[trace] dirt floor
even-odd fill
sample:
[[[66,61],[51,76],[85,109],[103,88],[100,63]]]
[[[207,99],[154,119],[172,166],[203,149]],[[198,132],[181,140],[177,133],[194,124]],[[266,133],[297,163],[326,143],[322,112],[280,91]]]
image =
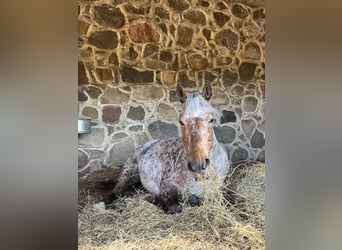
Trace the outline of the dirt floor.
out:
[[[117,199],[107,210],[99,210],[94,208],[94,204],[109,194],[120,171],[120,168],[112,168],[90,174],[79,178],[79,215],[78,219],[79,249],[85,250],[92,249],[193,249],[265,249],[265,220],[264,216],[265,202],[265,164],[243,163],[234,165],[228,177],[226,190],[235,194],[235,203],[226,200],[224,195],[211,187],[209,188],[210,194],[201,207],[191,207],[184,202],[182,214],[167,215],[159,208],[146,201],[149,194],[141,187],[137,187],[126,195]]]

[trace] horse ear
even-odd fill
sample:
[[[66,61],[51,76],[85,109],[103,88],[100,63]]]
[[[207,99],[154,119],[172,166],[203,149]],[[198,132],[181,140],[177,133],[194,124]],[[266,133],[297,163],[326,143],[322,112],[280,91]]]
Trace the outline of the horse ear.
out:
[[[181,87],[179,83],[178,83],[176,88],[176,92],[179,99],[181,103],[184,103],[185,102],[187,97],[186,98],[186,94],[182,87]]]
[[[202,90],[202,95],[208,102],[212,96],[212,88],[210,83],[208,82],[206,82]]]

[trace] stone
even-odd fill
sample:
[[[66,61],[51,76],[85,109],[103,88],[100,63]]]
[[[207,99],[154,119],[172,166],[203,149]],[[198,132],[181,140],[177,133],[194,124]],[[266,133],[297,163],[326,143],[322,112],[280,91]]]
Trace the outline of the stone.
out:
[[[197,4],[200,6],[205,7],[206,8],[210,6],[208,1],[200,0],[199,0]]]
[[[78,150],[78,170],[79,170],[87,166],[89,162],[89,158],[87,154],[83,151],[82,150]]]
[[[159,104],[157,108],[157,112],[160,118],[164,119],[168,121],[178,121],[178,115],[175,109],[167,104],[162,103],[160,104]]]
[[[96,120],[97,118],[98,120],[98,110],[96,108],[88,106],[84,107],[82,111],[82,115],[86,117],[89,117]]]
[[[206,19],[205,14],[201,11],[193,10],[189,10],[183,14],[184,18],[185,19],[189,21],[190,23],[200,25],[206,25]]]
[[[159,52],[159,46],[155,44],[147,44],[145,47],[143,56],[145,57],[150,56],[154,54]]]
[[[223,124],[231,122],[236,122],[236,116],[234,112],[232,111],[223,110],[222,113],[220,121],[222,125]]]
[[[211,37],[211,30],[204,28],[202,32],[204,37],[205,37],[207,41],[209,41]]]
[[[224,144],[232,143],[235,139],[236,135],[236,133],[235,129],[229,126],[215,126],[214,129],[215,134],[218,141]]]
[[[135,147],[134,142],[132,138],[128,138],[128,139],[119,142],[113,145],[109,152],[109,154],[108,163],[109,163],[114,166],[120,166],[124,164],[128,158],[129,154],[133,151]]]
[[[215,42],[220,46],[222,46],[228,48],[228,49],[233,51],[237,50],[238,46],[239,40],[238,34],[233,31],[230,29],[225,29],[216,34],[215,38]]]
[[[225,6],[224,2],[218,2],[217,5],[217,9],[224,10],[228,9],[226,5]],[[228,2],[226,0],[224,1]]]
[[[263,148],[265,145],[265,139],[263,134],[257,129],[256,129],[252,137],[250,143],[251,141],[251,147],[254,148]]]
[[[226,88],[237,82],[238,76],[238,74],[230,71],[231,70],[225,70],[222,77],[223,83],[225,87]]]
[[[239,68],[239,70],[240,80],[246,82],[253,80],[255,75],[255,70],[257,65],[255,63],[243,62],[242,62]]]
[[[178,77],[178,81],[181,85],[182,87],[187,88],[192,88],[196,87],[196,85],[195,81],[190,80],[186,73],[187,72],[179,72]]]
[[[91,150],[87,150],[89,155],[90,159],[97,159],[104,158],[105,154],[106,153],[102,150],[99,150],[93,149]]]
[[[129,3],[128,4],[124,6],[124,7],[126,11],[127,12],[134,15],[148,15],[150,11],[151,8],[149,4],[143,5],[136,5],[135,3],[135,6]]]
[[[86,134],[80,134],[78,139],[78,143],[81,145],[93,147],[102,146],[103,142],[104,144],[105,134],[105,129],[102,127],[94,128],[96,127],[91,127],[91,132]]]
[[[217,87],[213,87],[212,90],[212,96],[210,102],[213,105],[225,105],[229,104],[229,98],[228,96],[221,88]]]
[[[246,96],[248,97],[244,97],[243,102],[243,107],[245,112],[255,112],[257,108],[258,104],[258,99],[253,96]]]
[[[129,131],[134,132],[140,132],[144,130],[144,126],[140,124],[138,125],[132,125],[128,127]]]
[[[134,24],[129,26],[128,31],[128,33],[133,42],[140,43],[158,43],[160,39],[160,35],[159,34],[150,24],[146,23],[137,23],[139,24]]]
[[[208,60],[200,55],[198,54],[194,54],[196,55],[190,55],[188,59],[190,67],[193,70],[204,70],[208,65]]]
[[[120,119],[122,111],[120,106],[108,105],[109,106],[104,106],[102,109],[102,121],[105,123],[117,123]]]
[[[122,91],[118,88],[115,88],[107,86],[105,90],[103,95],[101,96],[100,101],[101,104],[127,104],[130,98],[130,95]]]
[[[159,57],[160,60],[166,62],[171,62],[173,58],[173,55],[171,51],[169,50],[163,50],[165,51],[161,51]]]
[[[254,120],[249,119],[247,120],[241,120],[241,126],[243,131],[247,137],[248,138],[250,138],[256,126],[256,124]]]
[[[113,65],[118,66],[119,64],[119,60],[117,54],[113,52],[109,57],[108,60],[109,65]]]
[[[258,44],[253,42],[249,42],[246,46],[244,52],[242,54],[242,58],[246,59],[259,60],[260,60],[261,56],[261,50]]]
[[[239,18],[244,19],[249,16],[249,10],[241,4],[234,4],[232,8],[232,11],[233,15]]]
[[[156,7],[155,10],[155,15],[163,19],[169,19],[169,12],[164,8],[160,7]]]
[[[192,28],[183,25],[179,25],[178,28],[178,35],[177,44],[182,46],[186,47],[190,46],[192,41],[192,37],[194,32]]]
[[[265,150],[262,150],[257,157],[257,161],[259,161],[265,163]]]
[[[240,148],[235,149],[232,155],[232,162],[237,162],[247,160],[248,156],[248,151],[244,148],[238,147]]]
[[[111,69],[107,68],[96,68],[96,73],[98,77],[101,81],[112,81],[113,79],[113,77]]]
[[[87,95],[82,91],[79,90],[78,93],[78,101],[83,102],[87,101],[88,99]]]
[[[151,135],[153,139],[163,139],[173,137],[178,137],[178,129],[176,125],[171,123],[167,123],[160,121],[156,121],[151,123],[148,125],[148,130]]]
[[[138,107],[131,106],[129,109],[127,116],[127,118],[134,120],[144,120],[145,116],[145,112],[143,107],[141,106],[136,106]]]
[[[87,32],[89,28],[90,24],[86,22],[79,20],[78,21],[78,35],[82,36],[87,34]]]
[[[208,71],[205,71],[205,78],[204,76],[205,80],[205,81],[212,82],[217,79],[217,76],[212,73]]]
[[[230,19],[230,17],[226,15],[221,12],[215,12],[213,13],[214,19],[215,21],[218,26],[223,27]]]
[[[93,86],[90,86],[86,88],[86,91],[91,98],[96,99],[97,99],[100,94],[102,94],[102,90],[98,88]]]
[[[163,82],[165,86],[169,87],[173,87],[175,84],[176,72],[174,71],[163,71],[161,74],[162,78],[162,82]]]
[[[121,72],[122,81],[124,82],[131,83],[149,83],[153,82],[154,77],[154,73],[155,72],[146,70],[147,71],[139,71],[133,68],[126,67],[122,67]]]
[[[104,30],[100,31],[96,31],[92,33],[88,39],[88,43],[100,49],[106,49],[110,50],[111,49],[115,49],[118,45],[118,38],[116,32],[109,30]]]
[[[265,19],[265,9],[263,8],[259,9],[258,9],[253,12],[253,16],[254,20],[261,20]]]
[[[173,91],[173,90],[169,92],[169,99],[170,103],[176,102],[180,102],[179,101],[176,91]]]
[[[235,96],[242,96],[244,92],[244,88],[240,85],[233,85],[231,89],[230,94],[231,94]]]
[[[141,101],[153,100],[157,100],[162,98],[164,95],[163,89],[160,87],[155,86],[151,85],[146,85],[148,86],[141,86],[137,87],[133,93],[134,98]]]
[[[147,59],[145,62],[145,68],[156,70],[158,70],[162,71],[166,70],[166,63],[162,62],[159,60],[155,60]]]
[[[78,85],[80,85],[89,84],[89,80],[87,76],[85,67],[83,63],[82,62],[78,62]]]
[[[217,65],[228,65],[232,62],[232,58],[230,57],[222,56],[218,56],[217,58],[216,56],[216,61]]]
[[[134,136],[136,143],[137,146],[142,144],[148,141],[149,139],[146,133],[145,132],[140,134],[135,134]]]
[[[94,20],[99,24],[106,27],[110,27],[118,29],[122,27],[125,23],[125,17],[119,8],[115,8],[112,6],[105,4],[101,5],[95,5],[94,8]]]
[[[117,133],[112,136],[112,140],[117,141],[125,138],[129,136],[129,135],[124,132],[120,132],[118,133]]]
[[[184,0],[168,0],[168,3],[170,7],[179,12],[181,12],[189,8],[190,7],[188,3]]]

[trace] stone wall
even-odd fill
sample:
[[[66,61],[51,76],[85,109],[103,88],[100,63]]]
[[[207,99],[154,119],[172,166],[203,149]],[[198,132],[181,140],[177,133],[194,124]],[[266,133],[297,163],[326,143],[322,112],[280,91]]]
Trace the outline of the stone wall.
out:
[[[265,157],[265,16],[264,1],[200,0],[115,0],[111,1],[97,0],[78,0],[78,43],[79,47],[78,78],[79,89],[78,96],[80,117],[92,117],[92,133],[79,135],[79,173],[98,170],[111,165],[122,165],[133,148],[152,138],[163,138],[180,135],[178,117],[181,107],[176,96],[175,88],[178,81],[187,90],[199,90],[205,81],[211,81],[213,88],[212,104],[223,112],[215,130],[218,140],[224,144],[233,162],[244,160],[264,161]]]

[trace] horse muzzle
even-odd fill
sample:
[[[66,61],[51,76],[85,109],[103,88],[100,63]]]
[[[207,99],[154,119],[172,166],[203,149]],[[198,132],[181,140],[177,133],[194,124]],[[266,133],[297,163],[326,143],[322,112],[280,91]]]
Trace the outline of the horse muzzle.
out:
[[[193,172],[197,174],[201,174],[210,164],[210,160],[208,158],[204,158],[206,159],[199,161],[201,162],[192,161],[194,160],[189,160],[188,165],[188,169]]]

